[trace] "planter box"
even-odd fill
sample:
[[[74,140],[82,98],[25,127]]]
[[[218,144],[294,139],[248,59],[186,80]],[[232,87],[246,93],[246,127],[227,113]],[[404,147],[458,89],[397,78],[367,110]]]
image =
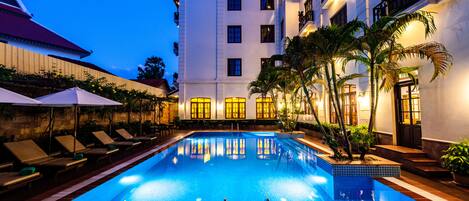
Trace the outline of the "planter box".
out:
[[[295,131],[291,132],[282,132],[276,133],[277,137],[280,138],[304,138],[305,134],[303,131]]]
[[[400,177],[400,168],[401,164],[373,155],[367,155],[365,161],[358,160],[350,161],[346,160],[338,161],[325,154],[318,154],[317,157],[318,157],[317,164],[323,169],[330,174],[334,176],[358,176],[381,177]],[[358,154],[356,157],[358,158]]]

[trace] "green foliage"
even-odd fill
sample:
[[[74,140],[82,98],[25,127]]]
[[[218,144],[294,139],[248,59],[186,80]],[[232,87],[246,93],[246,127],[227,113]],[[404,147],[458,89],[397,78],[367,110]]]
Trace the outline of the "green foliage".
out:
[[[8,68],[2,64],[0,64],[0,80],[5,81],[9,81],[13,80],[14,75],[16,74],[16,70],[13,68]]]
[[[366,153],[367,154],[370,149],[370,147],[374,145],[374,141],[375,141],[374,135],[368,133],[368,126],[364,125],[359,125],[357,126],[350,126],[349,128],[351,133],[350,138],[353,145],[355,145],[360,153],[360,159],[364,161]]]
[[[143,67],[138,67],[138,74],[137,79],[141,80],[146,79],[162,79],[164,76],[165,72],[165,68],[166,66],[162,58],[153,56],[148,58],[147,58]]]
[[[452,144],[448,149],[443,152],[447,153],[441,157],[441,159],[443,163],[443,167],[444,167],[455,173],[463,175],[469,175],[469,140],[465,140],[457,144]]]

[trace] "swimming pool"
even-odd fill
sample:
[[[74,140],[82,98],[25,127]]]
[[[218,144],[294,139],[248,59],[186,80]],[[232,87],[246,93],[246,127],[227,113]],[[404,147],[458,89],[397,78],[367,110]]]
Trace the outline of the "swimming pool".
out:
[[[278,139],[274,133],[260,132],[198,132],[163,151],[76,198],[76,200],[116,200],[197,201],[224,201],[241,200],[252,201],[256,200],[267,201],[341,200],[414,200],[369,177],[333,177],[317,165],[316,151],[291,139]]]

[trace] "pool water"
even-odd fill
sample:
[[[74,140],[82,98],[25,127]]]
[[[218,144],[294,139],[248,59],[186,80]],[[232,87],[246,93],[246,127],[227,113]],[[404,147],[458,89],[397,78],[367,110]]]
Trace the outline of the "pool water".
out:
[[[251,132],[217,133],[200,132],[182,140],[173,146],[80,196],[75,200],[113,200],[198,201],[291,201],[320,200],[413,200],[369,177],[333,177],[317,165],[316,151],[291,139],[279,139],[272,133]]]

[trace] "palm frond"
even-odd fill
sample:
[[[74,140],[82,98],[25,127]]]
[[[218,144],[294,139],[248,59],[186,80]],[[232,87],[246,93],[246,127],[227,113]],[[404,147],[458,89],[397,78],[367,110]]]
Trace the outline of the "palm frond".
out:
[[[363,74],[355,73],[347,75],[346,76],[340,77],[339,78],[337,81],[337,85],[339,88],[343,87],[346,83],[346,82],[357,78],[364,77],[366,77]]]
[[[425,36],[427,37],[432,34],[436,31],[436,26],[431,12],[423,11],[415,11],[417,12],[409,13],[403,13],[398,15],[393,18],[395,18],[394,20],[390,20],[383,28],[395,37],[397,38],[401,35],[403,34],[406,29],[411,23],[416,21],[422,23],[424,27],[425,32]]]
[[[431,81],[435,79],[440,75],[445,75],[449,70],[453,64],[453,57],[448,51],[443,44],[435,42],[426,43],[420,44],[402,49],[396,51],[397,55],[403,58],[411,57],[430,60],[434,68],[434,72]]]

